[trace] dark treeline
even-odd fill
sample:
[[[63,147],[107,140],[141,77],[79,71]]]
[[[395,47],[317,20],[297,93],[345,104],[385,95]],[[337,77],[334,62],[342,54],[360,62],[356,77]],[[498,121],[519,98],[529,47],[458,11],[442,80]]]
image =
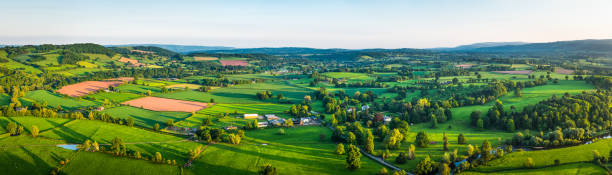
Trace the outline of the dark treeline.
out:
[[[153,52],[157,55],[166,57],[177,60],[182,59],[182,56],[178,53],[168,50],[159,47],[151,46],[133,46],[132,48],[136,50],[147,51]],[[139,52],[132,52],[129,54],[139,54]]]

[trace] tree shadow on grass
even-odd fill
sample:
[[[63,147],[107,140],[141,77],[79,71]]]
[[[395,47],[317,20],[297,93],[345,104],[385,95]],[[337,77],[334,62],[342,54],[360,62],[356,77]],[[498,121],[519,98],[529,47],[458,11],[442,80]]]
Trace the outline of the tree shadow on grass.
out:
[[[274,155],[246,150],[237,148],[236,147],[223,144],[216,144],[215,146],[220,149],[222,149],[234,152],[251,155],[253,156],[262,158],[268,160],[272,160],[282,162],[288,162],[286,163],[301,165],[307,167],[313,171],[325,171],[325,167],[321,167],[320,165],[328,164],[329,162],[317,160],[312,159],[312,160],[305,159],[285,156]]]

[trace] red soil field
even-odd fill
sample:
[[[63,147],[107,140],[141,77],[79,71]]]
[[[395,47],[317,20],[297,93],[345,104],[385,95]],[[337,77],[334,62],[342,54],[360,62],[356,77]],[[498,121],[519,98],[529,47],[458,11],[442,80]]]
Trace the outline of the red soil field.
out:
[[[87,95],[88,93],[97,91],[102,89],[106,89],[110,86],[117,86],[124,83],[123,81],[86,81],[79,83],[65,86],[58,90],[59,93],[74,97],[77,97]]]
[[[574,73],[574,70],[571,70],[557,67],[557,68],[554,69],[554,71],[555,73],[564,74],[568,75]]]
[[[511,74],[522,74],[527,75],[532,73],[534,71],[530,70],[525,70],[521,71],[491,71],[496,73]]]
[[[472,64],[462,64],[460,65],[455,65],[455,67],[466,68],[470,68],[474,65]]]
[[[124,102],[121,104],[129,105],[135,107],[142,108],[155,111],[170,111],[189,112],[193,112],[201,110],[209,106],[215,105],[212,103],[205,103],[189,101],[171,99],[155,97],[144,97]]]
[[[121,57],[118,61],[120,62],[133,64],[137,64],[138,62],[138,60],[128,58],[124,57]]]
[[[246,66],[249,64],[245,61],[241,60],[219,60],[220,63],[224,66]]]

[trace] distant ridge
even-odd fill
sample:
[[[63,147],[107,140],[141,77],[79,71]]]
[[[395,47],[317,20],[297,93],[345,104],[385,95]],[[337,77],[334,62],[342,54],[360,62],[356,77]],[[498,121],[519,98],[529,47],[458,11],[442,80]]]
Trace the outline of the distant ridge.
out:
[[[465,50],[469,50],[487,47],[507,46],[521,45],[528,44],[530,43],[522,42],[483,42],[479,43],[475,43],[466,45],[461,45],[456,47],[444,48],[434,48],[429,50],[442,51],[452,51]]]
[[[188,45],[184,45],[164,44],[125,44],[123,45],[104,45],[107,47],[119,47],[140,46],[152,46],[161,48],[183,54],[186,54],[194,52],[200,52],[212,50],[227,50],[236,49],[232,47],[218,46],[206,46]]]

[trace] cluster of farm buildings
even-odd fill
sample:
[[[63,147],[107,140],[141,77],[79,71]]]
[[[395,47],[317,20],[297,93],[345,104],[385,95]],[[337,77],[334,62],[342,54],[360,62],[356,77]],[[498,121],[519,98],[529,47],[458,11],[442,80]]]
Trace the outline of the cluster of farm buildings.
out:
[[[266,114],[262,116],[258,114],[244,114],[243,117],[245,119],[252,119],[265,120],[257,123],[259,128],[272,127],[276,127],[281,126],[286,122],[285,119],[279,117],[274,114]],[[318,118],[314,116],[310,116],[312,117],[292,118],[291,120],[294,126],[302,126],[315,125],[319,125],[321,124]]]

